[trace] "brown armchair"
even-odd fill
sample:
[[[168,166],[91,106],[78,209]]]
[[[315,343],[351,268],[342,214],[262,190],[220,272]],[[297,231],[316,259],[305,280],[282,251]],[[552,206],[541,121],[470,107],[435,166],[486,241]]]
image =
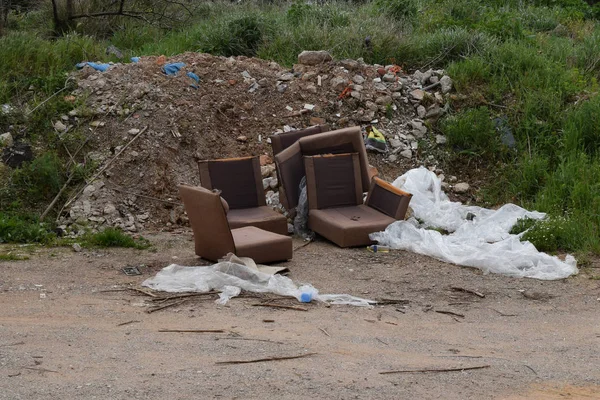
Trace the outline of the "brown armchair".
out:
[[[266,205],[261,173],[259,157],[244,157],[239,158],[199,161],[199,168],[201,185],[205,188],[210,190],[217,189],[221,191],[221,195],[225,200],[229,207],[227,219],[232,229],[251,226],[284,235],[288,234],[287,218]]]
[[[330,131],[330,127],[327,124],[321,125],[312,126],[308,128],[287,132],[270,136],[271,144],[274,156],[292,145],[301,138],[325,132]]]
[[[363,191],[362,187],[360,157],[356,152],[349,154],[305,156],[305,162],[309,211],[308,225],[310,229],[342,247],[348,247],[373,244],[368,234],[384,230],[389,225],[397,220],[403,219],[412,195],[402,191],[376,177],[372,180],[366,202],[363,205]]]
[[[303,137],[293,144],[274,156],[278,172],[280,187],[280,193],[284,191],[284,196],[280,196],[282,203],[288,210],[296,207],[298,202],[300,182],[305,175],[303,156],[311,156],[321,154],[357,153],[359,164],[359,183],[364,193],[369,190],[371,178],[377,174],[377,170],[369,165],[366,150],[360,128],[352,127]]]
[[[219,194],[201,187],[195,187],[184,185],[179,185],[179,192],[182,199],[194,234],[195,248],[195,254],[210,261],[216,261],[231,252],[240,257],[250,257],[257,263],[266,263],[287,260],[291,259],[293,254],[292,241],[290,237],[271,232],[251,226],[234,229],[231,229],[228,223],[225,207]]]

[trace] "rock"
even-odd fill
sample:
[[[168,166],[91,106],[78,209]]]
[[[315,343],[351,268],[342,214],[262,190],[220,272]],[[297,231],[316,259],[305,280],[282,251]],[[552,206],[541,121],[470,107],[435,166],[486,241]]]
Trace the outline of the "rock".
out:
[[[288,86],[286,84],[280,83],[279,82],[276,87],[279,93],[283,93],[287,90]]]
[[[365,83],[365,78],[360,75],[355,75],[352,79],[354,83],[358,84],[359,85],[363,85],[364,81]]]
[[[393,148],[400,148],[402,146],[402,142],[398,139],[394,138],[390,139],[389,140],[390,146]]]
[[[446,137],[442,135],[436,135],[436,143],[439,144],[445,144],[447,141]]]
[[[407,149],[400,152],[400,155],[404,157],[404,158],[411,159],[412,157],[412,151],[409,149]]]
[[[389,162],[396,162],[397,160],[397,156],[393,154],[389,156],[388,159]]]
[[[427,111],[425,107],[421,105],[420,104],[417,108],[417,114],[419,118],[425,118]]]
[[[88,197],[93,194],[96,190],[96,189],[94,185],[89,185],[84,188],[83,193],[84,196]]]
[[[397,77],[393,74],[386,73],[382,78],[383,81],[386,82],[395,82],[396,78]]]
[[[82,248],[80,244],[76,243],[75,242],[72,246],[73,250],[76,252],[81,252],[82,250]]]
[[[460,194],[468,192],[470,188],[469,184],[464,182],[460,182],[462,183],[457,183],[454,187],[454,192]]]
[[[0,136],[0,147],[6,146],[5,147],[12,147],[14,142],[12,134],[9,132],[8,132],[1,135]]]
[[[422,74],[421,79],[421,84],[425,84],[433,75],[434,73],[432,69],[429,69],[429,70]]]
[[[105,122],[99,121],[94,121],[90,123],[90,126],[98,128],[98,127],[102,127],[105,126]]]
[[[440,108],[438,104],[435,104],[428,109],[425,117],[428,118],[436,118],[442,115],[443,114],[443,110]]]
[[[53,125],[55,130],[59,132],[64,132],[67,130],[67,126],[62,122],[60,121],[56,121]]]
[[[235,139],[240,142],[244,143],[248,141],[248,138],[246,136],[242,135],[239,136]]]
[[[259,80],[258,83],[260,86],[264,86],[268,85],[268,81],[267,78],[263,78]]]
[[[109,203],[104,207],[103,212],[106,215],[111,215],[116,213],[117,211],[116,207],[113,204]]]
[[[271,177],[268,177],[263,179],[263,186],[264,190],[266,190],[272,187],[273,185],[272,181],[274,180],[275,182],[275,188],[277,185],[277,181],[275,178]]]
[[[274,164],[270,164],[270,165],[261,166],[261,174],[263,178],[269,177],[275,170],[276,169]]]
[[[268,155],[264,155],[264,154],[259,156],[260,163],[261,167],[273,163],[272,159]]]
[[[442,93],[445,94],[451,91],[452,87],[452,80],[449,76],[445,75],[440,79],[439,83],[440,82]]]
[[[403,97],[401,92],[393,92],[392,95],[392,99],[395,100],[401,100],[402,98]]]
[[[388,93],[388,91],[386,85],[382,83],[375,83],[373,86],[375,90],[379,92]]]
[[[298,63],[306,65],[316,65],[332,61],[334,59],[329,52],[323,50],[319,51],[305,51],[301,52],[298,56]]]
[[[293,73],[286,72],[279,75],[278,79],[279,81],[283,81],[285,82],[290,81],[294,79],[294,77]]]
[[[378,111],[378,106],[374,103],[370,101],[368,101],[365,103],[365,107],[370,110],[373,111]]]
[[[140,131],[139,129],[133,128],[128,131],[128,134],[133,135],[135,135],[139,133]]]
[[[386,75],[386,69],[382,67],[381,67],[377,69],[377,72],[380,77],[384,77],[382,76]]]
[[[418,81],[421,82],[423,78],[424,74],[420,70],[416,70],[413,74],[413,78]]]
[[[419,101],[423,100],[423,99],[425,95],[424,91],[419,89],[416,89],[412,91],[411,90],[410,94],[414,99]]]
[[[357,84],[353,84],[352,86],[351,84],[351,88],[355,91],[360,92],[365,88],[361,85]]]
[[[429,78],[429,82],[432,84],[434,84],[439,82],[439,78],[436,76],[432,76]]]
[[[314,84],[310,84],[305,87],[305,90],[310,93],[315,94],[317,93],[317,88]]]
[[[442,95],[438,92],[435,92],[434,96],[436,100],[439,104],[443,104],[444,103],[444,99]]]
[[[309,81],[315,79],[317,75],[317,73],[312,71],[310,71],[303,74],[301,79],[304,81]]]
[[[380,96],[382,97],[378,97],[375,101],[376,104],[381,105],[387,105],[391,103],[393,101],[391,96]]]
[[[411,143],[410,141],[410,146],[412,150],[417,150],[418,148],[418,142],[416,141],[412,141]]]
[[[318,117],[311,117],[309,121],[309,123],[311,126],[316,125],[322,125],[326,123],[326,119]]]
[[[457,177],[455,176],[450,176],[449,179],[450,182],[455,182],[457,181]]]
[[[350,93],[351,97],[358,99],[356,100],[361,100],[362,98],[362,96],[360,92],[358,91],[353,91]]]
[[[347,80],[342,77],[337,77],[337,76],[331,79],[331,85],[335,90],[340,92],[344,90],[346,88],[347,84]]]
[[[360,63],[357,61],[349,59],[347,59],[339,62],[341,66],[348,70],[352,71],[355,70],[360,69]]]
[[[409,122],[409,124],[413,129],[413,133],[416,138],[422,138],[427,132],[427,127],[423,125],[423,123],[419,121],[415,120]]]

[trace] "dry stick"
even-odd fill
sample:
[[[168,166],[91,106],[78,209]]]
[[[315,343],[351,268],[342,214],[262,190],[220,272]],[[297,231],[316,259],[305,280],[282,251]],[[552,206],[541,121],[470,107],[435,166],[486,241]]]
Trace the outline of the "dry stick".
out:
[[[14,374],[8,374],[8,377],[16,377],[21,375],[21,372],[18,372]]]
[[[463,318],[465,318],[465,315],[449,311],[441,310],[435,310],[436,313],[444,314],[448,315],[455,316]]]
[[[403,299],[384,299],[386,298],[382,299],[376,300],[377,305],[384,305],[403,304],[407,304],[411,301]]]
[[[217,340],[235,340],[252,341],[256,341],[273,343],[278,344],[287,344],[283,342],[282,342],[265,339],[246,338],[238,337],[227,337],[223,338],[214,338]]]
[[[294,249],[292,250],[295,252],[309,245],[314,241],[312,240],[310,240],[305,243],[301,245],[300,245]]]
[[[159,329],[158,332],[169,333],[226,333],[226,331],[222,329],[209,330],[203,329],[180,330],[178,329]]]
[[[482,366],[468,367],[456,368],[434,369],[407,370],[401,370],[389,371],[379,372],[379,374],[386,374],[407,373],[415,373],[438,372],[454,372],[459,371],[474,370],[488,368],[491,366],[489,365],[484,365]]]
[[[146,291],[142,289],[136,288],[126,288],[129,290],[137,292],[153,298],[157,298],[158,297],[156,294]]]
[[[116,289],[100,290],[99,293],[117,292],[121,292],[131,290],[128,288],[119,288],[121,289]]]
[[[457,291],[463,292],[475,295],[481,298],[485,298],[485,295],[482,293],[472,290],[459,287],[451,287],[452,290]]]
[[[318,353],[308,353],[301,355],[293,356],[273,357],[265,358],[250,360],[240,360],[226,361],[216,362],[215,364],[219,365],[232,364],[241,364],[254,363],[272,361],[278,361],[285,360],[302,358],[312,356]]]
[[[0,345],[0,347],[16,346],[19,345],[25,345],[25,342],[17,342],[13,343],[5,344]]]
[[[146,125],[139,133],[124,146],[120,149],[114,157],[102,168],[87,181],[92,182],[100,176],[124,151],[126,149],[144,133],[148,128]],[[75,195],[71,197],[71,198],[63,207],[63,209],[71,204],[79,195],[83,191],[83,187],[77,191]]]
[[[211,292],[199,293],[195,293],[178,295],[166,297],[162,298],[163,297],[157,297],[151,301],[158,301],[173,300],[182,298],[197,297],[204,296],[208,296],[220,293],[216,291],[209,291]]]
[[[290,306],[277,304],[254,304],[251,306],[266,307],[278,308],[289,309],[299,311],[308,311],[308,309],[303,307],[294,306]]]
[[[39,368],[27,367],[23,367],[23,369],[32,370],[34,371],[45,372],[59,373],[58,371],[46,369],[44,368]]]
[[[495,311],[502,316],[510,317],[514,317],[519,315],[517,314],[507,314],[500,311],[496,309],[492,308],[490,308],[494,311]]]
[[[44,220],[44,219],[48,213],[55,205],[64,192],[75,175],[76,174],[72,173],[67,180],[58,193],[52,201],[43,212],[39,218],[40,222]]]
[[[329,337],[331,337],[331,335],[323,328],[319,328],[321,327],[317,328],[323,332],[323,333]]]
[[[140,197],[156,201],[168,204],[177,205],[182,205],[182,203],[181,203],[165,200],[158,198],[150,196],[140,194],[122,189],[114,187],[111,187],[111,189],[122,193],[133,195],[137,196],[135,197]],[[112,182],[108,182],[112,185],[119,186]]]
[[[34,108],[28,112],[27,111],[26,116],[28,116],[31,114],[51,99],[63,91],[67,89],[67,85],[70,80],[74,77],[70,77],[66,79],[64,87],[56,92],[46,99],[39,104]]]
[[[134,323],[138,323],[142,321],[136,320],[132,320],[130,321],[129,321],[117,324],[116,326],[118,327],[128,325]]]
[[[387,343],[381,339],[376,337],[375,339],[380,342],[387,346],[390,344]]]
[[[179,305],[187,301],[189,299],[185,299],[178,302],[171,303],[166,305],[162,306],[147,310],[146,312],[150,314],[163,309]]]

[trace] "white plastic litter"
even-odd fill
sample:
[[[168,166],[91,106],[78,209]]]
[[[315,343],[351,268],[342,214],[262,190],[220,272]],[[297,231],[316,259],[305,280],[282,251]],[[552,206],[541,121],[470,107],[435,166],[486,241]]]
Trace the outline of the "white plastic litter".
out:
[[[335,304],[371,307],[374,301],[343,294],[319,294],[318,290],[310,285],[304,285],[299,288],[292,280],[282,275],[265,273],[247,266],[234,256],[228,254],[227,261],[222,261],[211,266],[201,267],[188,267],[172,264],[159,271],[156,276],[143,282],[141,285],[155,290],[169,292],[207,292],[213,290],[221,291],[217,304],[226,304],[229,299],[240,294],[241,290],[259,293],[272,293],[284,296],[294,297],[303,302],[314,300]]]
[[[520,218],[542,219],[546,217],[544,213],[528,211],[514,204],[507,204],[496,210],[491,210],[450,201],[441,188],[441,182],[433,172],[422,167],[409,171],[394,181],[393,185],[413,194],[410,205],[414,214],[409,220],[396,222],[387,227],[385,231],[371,234],[370,238],[392,248],[410,251],[430,256],[449,263],[478,268],[486,272],[498,273],[518,277],[526,277],[547,280],[562,279],[579,272],[574,257],[568,255],[563,263],[559,258],[538,251],[530,242],[520,242],[520,236],[508,233]],[[450,233],[446,235],[428,228],[440,228]]]

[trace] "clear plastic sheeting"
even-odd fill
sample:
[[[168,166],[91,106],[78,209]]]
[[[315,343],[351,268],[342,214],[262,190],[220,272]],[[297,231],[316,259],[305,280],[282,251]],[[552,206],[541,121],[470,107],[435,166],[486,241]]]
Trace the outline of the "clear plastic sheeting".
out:
[[[220,304],[226,304],[228,300],[240,294],[241,290],[258,293],[272,293],[284,296],[294,297],[306,303],[307,293],[309,301],[313,300],[335,304],[369,307],[376,302],[344,294],[319,294],[318,290],[310,285],[297,286],[290,278],[281,275],[265,273],[246,265],[239,259],[232,255],[228,255],[227,259],[211,266],[201,267],[186,267],[173,264],[166,267],[159,271],[155,277],[148,279],[141,285],[158,291],[173,292],[199,292],[204,293],[213,290],[220,291],[220,297],[216,302]]]
[[[544,213],[528,211],[514,204],[507,204],[496,210],[492,210],[474,206],[466,206],[456,202],[451,202],[441,188],[441,182],[433,172],[422,167],[409,171],[394,181],[393,185],[413,194],[410,206],[414,213],[409,220],[396,222],[387,227],[385,231],[371,234],[369,238],[394,249],[406,250],[433,257],[442,261],[475,268],[488,272],[547,280],[563,279],[578,272],[574,257],[568,255],[565,261],[538,251],[530,242],[520,242],[520,236],[508,233],[517,221],[522,218],[541,219],[546,218]],[[443,230],[450,233],[444,235],[434,229]]]
[[[294,233],[298,235],[306,240],[310,240],[314,239],[314,234],[308,227],[308,221],[309,207],[308,203],[306,181],[306,177],[303,177],[299,185],[300,193],[297,207],[296,208],[296,215],[294,219]]]

